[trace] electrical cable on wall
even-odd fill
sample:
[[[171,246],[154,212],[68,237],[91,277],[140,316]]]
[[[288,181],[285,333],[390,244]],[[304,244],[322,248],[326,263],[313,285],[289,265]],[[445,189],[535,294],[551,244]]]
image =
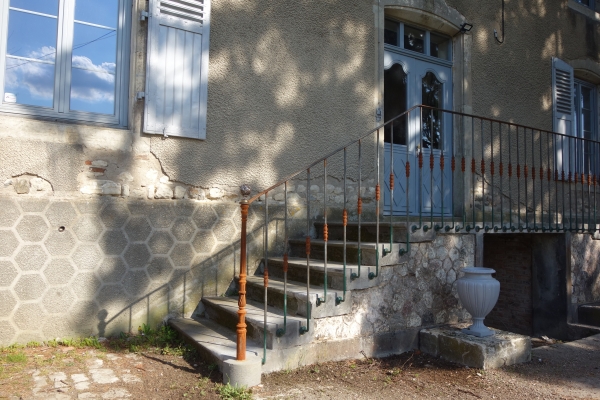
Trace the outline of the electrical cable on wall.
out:
[[[494,31],[494,36],[497,42],[500,44],[504,43],[504,37],[505,25],[504,16],[505,0],[502,0],[502,40],[499,40],[498,38],[498,34],[495,28]]]

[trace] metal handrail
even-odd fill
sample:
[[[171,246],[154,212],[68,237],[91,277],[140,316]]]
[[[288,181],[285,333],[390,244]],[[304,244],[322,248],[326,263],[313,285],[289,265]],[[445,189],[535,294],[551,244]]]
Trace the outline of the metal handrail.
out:
[[[380,191],[380,130],[389,125],[391,134],[389,187],[390,193],[390,229],[389,250],[384,243],[381,251],[384,257],[392,252],[393,243],[394,187],[394,121],[407,117],[406,122],[410,123],[411,112],[418,112],[420,139],[415,153],[406,146],[405,160],[406,232],[406,247],[398,250],[400,256],[410,252],[410,233],[420,229],[426,231],[498,231],[589,232],[597,232],[597,194],[600,183],[600,140],[581,138],[506,121],[422,105],[417,105],[320,158],[253,196],[241,201],[242,220],[239,291],[238,360],[244,360],[246,338],[245,305],[247,265],[246,254],[246,223],[249,205],[264,196],[265,200],[264,267],[264,349],[263,364],[266,360],[268,264],[268,193],[284,184],[285,230],[284,265],[284,326],[276,331],[279,337],[287,333],[287,275],[289,248],[288,242],[288,182],[306,172],[306,287],[307,293],[306,326],[300,326],[300,335],[309,332],[311,316],[310,294],[311,246],[311,168],[323,163],[324,270],[323,295],[315,297],[317,306],[327,301],[327,252],[328,240],[327,173],[328,159],[342,152],[344,168],[343,177],[343,296],[334,296],[335,304],[339,305],[346,300],[347,184],[347,148],[358,145],[358,183],[357,216],[358,220],[357,273],[350,274],[350,280],[361,278],[362,150],[364,139],[377,132],[376,189],[376,224],[375,273],[370,272],[365,279],[376,279],[379,275],[379,237]],[[454,208],[448,213],[444,207],[444,197],[455,188],[457,172],[473,193],[462,201],[462,217],[456,222]],[[469,125],[461,139],[464,147],[462,154],[444,146],[446,131],[441,125],[434,126],[434,117],[437,124],[444,123],[445,114],[450,116],[452,124],[459,117],[463,129]],[[416,181],[421,183],[414,190],[418,199],[418,224],[409,228],[410,218],[409,204],[410,160],[414,158],[418,172]],[[434,171],[441,176],[441,224],[434,223],[434,180]],[[481,188],[481,221],[476,212],[476,192]],[[423,220],[423,198],[429,201],[430,209]],[[424,167],[424,151],[429,147],[429,165]],[[450,169],[445,166],[445,155],[451,156]],[[451,224],[445,225],[444,216],[451,214]],[[492,197],[491,206],[486,205],[485,194]],[[424,190],[423,177],[428,173],[428,183]],[[491,210],[490,221],[486,221],[487,207]],[[503,151],[503,142],[508,150],[508,158]],[[516,186],[516,200],[510,185]],[[493,201],[498,192],[500,197],[498,204]],[[472,213],[465,207],[470,200]],[[445,171],[449,171],[448,183],[444,177]],[[512,146],[516,147],[516,160],[512,152]],[[508,175],[504,170],[505,161],[508,166]],[[436,139],[439,147],[434,152]],[[429,191],[429,195],[423,196],[423,191]],[[513,178],[513,166],[517,176]],[[562,162],[558,168],[559,155]],[[504,218],[508,210],[508,221]]]

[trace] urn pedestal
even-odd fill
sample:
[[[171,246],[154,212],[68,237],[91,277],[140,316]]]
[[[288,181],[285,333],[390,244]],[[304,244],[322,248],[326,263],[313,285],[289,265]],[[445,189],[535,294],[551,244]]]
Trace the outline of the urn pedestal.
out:
[[[497,271],[490,268],[476,267],[469,267],[462,270],[465,274],[462,278],[458,279],[457,286],[459,298],[464,308],[472,315],[473,323],[469,328],[463,329],[464,333],[480,337],[490,336],[495,333],[483,324],[484,318],[494,307],[498,299],[500,288],[500,283],[491,275]]]

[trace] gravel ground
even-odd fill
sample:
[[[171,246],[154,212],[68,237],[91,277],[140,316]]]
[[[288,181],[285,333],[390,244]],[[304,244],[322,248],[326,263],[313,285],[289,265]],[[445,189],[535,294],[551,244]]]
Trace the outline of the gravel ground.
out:
[[[425,398],[492,399],[600,399],[600,334],[584,339],[568,343],[560,343],[534,349],[531,362],[504,368],[484,371],[465,367],[428,356],[417,351],[382,359],[363,359],[318,364],[291,371],[283,371],[264,376],[262,385],[252,388],[252,397],[256,399],[417,399]],[[0,399],[181,399],[193,398],[204,399],[247,399],[250,394],[226,389],[220,384],[222,378],[213,365],[204,363],[188,350],[148,347],[136,352],[61,346],[55,347],[40,347],[0,350]]]

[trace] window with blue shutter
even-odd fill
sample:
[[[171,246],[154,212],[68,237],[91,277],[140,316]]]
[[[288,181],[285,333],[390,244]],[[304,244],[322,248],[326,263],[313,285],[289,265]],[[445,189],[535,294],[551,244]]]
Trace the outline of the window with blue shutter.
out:
[[[169,136],[176,136],[200,139],[206,139],[207,86],[210,20],[210,0],[150,0],[149,11],[148,42],[144,122],[144,132]]]
[[[553,103],[553,130],[564,135],[575,136],[574,117],[575,112],[573,91],[574,85],[574,77],[573,68],[565,62],[557,58],[553,58],[552,81]],[[567,178],[569,171],[575,172],[575,157],[571,157],[576,153],[577,141],[568,137],[557,136],[555,146],[555,152],[556,168],[560,175],[563,170]]]

